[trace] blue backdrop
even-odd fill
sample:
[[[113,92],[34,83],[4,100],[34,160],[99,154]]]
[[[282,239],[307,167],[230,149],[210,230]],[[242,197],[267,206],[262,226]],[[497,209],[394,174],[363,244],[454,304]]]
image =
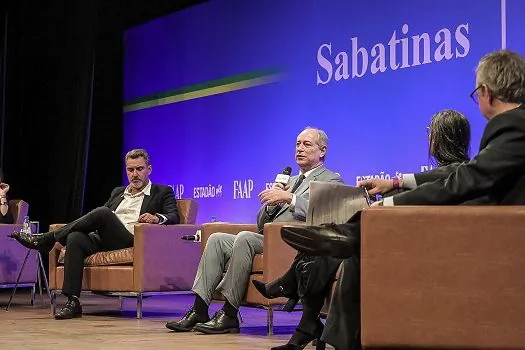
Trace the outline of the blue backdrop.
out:
[[[428,165],[426,126],[435,112],[450,108],[459,110],[470,119],[473,131],[472,154],[476,154],[485,121],[468,95],[475,87],[475,66],[482,56],[507,44],[509,48],[525,52],[522,36],[524,26],[518,16],[525,7],[520,0],[485,0],[482,7],[477,0],[408,1],[380,1],[370,2],[343,0],[324,1],[310,0],[218,0],[208,2],[128,30],[125,34],[124,101],[125,140],[123,149],[146,148],[152,156],[153,182],[173,185],[178,197],[196,199],[200,204],[198,222],[208,222],[213,215],[222,221],[253,222],[259,205],[257,194],[268,186],[284,167],[290,165],[298,172],[294,159],[295,137],[306,126],[314,126],[326,130],[330,140],[326,165],[343,176],[346,183],[355,184],[358,179],[368,176],[395,176],[396,172],[407,173],[419,172]]]

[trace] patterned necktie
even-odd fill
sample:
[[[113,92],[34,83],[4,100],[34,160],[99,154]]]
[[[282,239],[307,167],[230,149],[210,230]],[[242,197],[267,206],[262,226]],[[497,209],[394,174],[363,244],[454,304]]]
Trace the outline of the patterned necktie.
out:
[[[295,193],[296,191],[299,187],[305,178],[304,174],[301,174],[299,177],[292,190],[291,193]]]

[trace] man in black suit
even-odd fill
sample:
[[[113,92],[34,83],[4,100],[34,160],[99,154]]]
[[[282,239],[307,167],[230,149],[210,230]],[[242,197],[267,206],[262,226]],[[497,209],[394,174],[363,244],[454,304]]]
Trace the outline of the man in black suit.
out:
[[[55,231],[39,234],[26,234],[22,232],[15,232],[9,235],[28,248],[49,251],[57,241],[66,247],[62,293],[68,297],[67,304],[55,315],[55,319],[68,319],[82,316],[82,308],[78,298],[80,296],[85,258],[97,252],[121,249],[133,246],[134,224],[139,223],[162,224],[178,224],[180,220],[173,191],[170,187],[152,184],[149,179],[152,169],[148,153],[142,149],[136,149],[127,153],[125,159],[127,176],[130,184],[126,187],[118,187],[113,190],[109,199],[104,206],[95,209],[87,214]]]
[[[516,53],[504,49],[489,54],[481,59],[476,70],[476,87],[471,96],[475,103],[479,104],[480,111],[488,120],[482,137],[479,154],[470,161],[458,165],[447,177],[421,185],[412,190],[389,197],[375,204],[379,206],[406,205],[447,205],[470,204],[525,205],[525,108],[522,104],[525,100],[525,59]],[[299,227],[287,226],[281,230],[283,239],[294,248],[312,255],[328,255],[347,259],[343,264],[343,270],[334,295],[334,300],[323,338],[330,344],[335,344],[338,350],[359,348],[359,269],[360,217],[359,213],[343,225]],[[365,181],[360,184],[368,188],[372,194],[380,191],[375,181]],[[337,337],[342,331],[354,337],[343,345],[338,342]]]

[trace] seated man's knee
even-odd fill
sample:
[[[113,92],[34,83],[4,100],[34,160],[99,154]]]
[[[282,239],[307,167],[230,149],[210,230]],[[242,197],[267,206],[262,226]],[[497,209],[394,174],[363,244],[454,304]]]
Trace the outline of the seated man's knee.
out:
[[[76,232],[71,232],[67,237],[66,246],[75,245],[77,245],[85,240],[86,236],[84,233],[75,231]]]
[[[99,215],[101,216],[111,214],[113,215],[113,211],[107,207],[106,206],[102,206],[94,209],[89,213],[92,215]]]
[[[250,244],[255,234],[254,232],[246,231],[240,231],[236,236],[235,240],[234,245],[241,245]]]
[[[220,232],[214,232],[216,233],[212,233],[209,237],[206,244],[215,244],[221,241],[223,238],[228,236],[232,234]]]

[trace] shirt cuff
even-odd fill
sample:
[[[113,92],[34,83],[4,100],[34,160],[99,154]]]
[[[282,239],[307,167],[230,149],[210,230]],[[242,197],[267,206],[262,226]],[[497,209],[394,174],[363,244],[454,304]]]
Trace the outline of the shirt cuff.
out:
[[[413,189],[417,187],[417,183],[414,174],[403,174],[403,180],[402,187],[406,189]]]
[[[393,196],[389,197],[387,197],[383,199],[383,206],[394,206],[394,203]]]
[[[290,211],[294,211],[296,203],[296,195],[294,194],[292,194],[292,198],[291,202],[289,206]]]
[[[167,217],[162,214],[156,214],[159,218],[160,220],[158,224],[163,224],[167,221]]]

